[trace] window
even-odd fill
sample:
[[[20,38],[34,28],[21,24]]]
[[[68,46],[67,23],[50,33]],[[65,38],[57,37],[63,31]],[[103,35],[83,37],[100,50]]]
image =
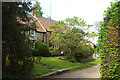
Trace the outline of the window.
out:
[[[30,34],[31,36],[35,36],[35,30],[31,29],[30,30]]]

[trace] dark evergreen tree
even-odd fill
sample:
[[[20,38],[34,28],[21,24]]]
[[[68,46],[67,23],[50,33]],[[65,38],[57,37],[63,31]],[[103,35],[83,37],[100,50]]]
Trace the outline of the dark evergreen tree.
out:
[[[5,2],[3,3],[2,4],[2,42],[3,40],[2,49],[2,63],[3,73],[3,77],[4,79],[4,74],[8,73],[19,76],[19,74],[25,74],[29,73],[30,69],[31,71],[33,67],[33,64],[30,58],[31,56],[31,52],[29,48],[28,41],[27,34],[25,33],[29,28],[28,24],[20,24],[20,21],[19,23],[18,18],[25,23],[29,22],[32,19],[27,16],[28,14],[31,10],[29,7],[31,4],[30,2],[26,3],[16,2],[12,3],[14,2]]]

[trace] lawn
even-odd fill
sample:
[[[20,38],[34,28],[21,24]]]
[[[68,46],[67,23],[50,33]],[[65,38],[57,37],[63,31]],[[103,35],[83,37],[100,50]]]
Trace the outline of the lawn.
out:
[[[26,75],[32,77],[39,76],[46,73],[54,71],[52,70],[47,68],[39,64],[35,63],[34,64],[34,68],[30,73],[29,75]],[[15,76],[14,74],[14,76],[11,74],[12,75],[8,74],[5,74],[6,77],[8,75],[10,77],[19,77],[20,76]],[[6,61],[6,66],[10,65],[9,64],[9,61],[7,56]]]
[[[34,68],[32,72],[30,74],[31,77],[39,76],[46,73],[51,72],[52,72],[52,70],[40,65],[41,64],[38,64],[34,63]]]
[[[50,58],[46,57],[42,57],[41,62],[42,63],[46,64],[52,67],[60,69],[65,68],[71,67],[74,66],[80,65],[80,63],[74,63],[67,61],[58,59],[57,57],[48,57]]]
[[[82,63],[78,62],[74,63],[67,61],[59,59],[56,57],[42,57],[41,62],[42,63],[43,63],[49,66],[50,67],[52,67],[57,69],[61,69],[71,67],[80,65],[79,66],[79,67],[72,69],[68,70],[71,71],[80,70],[91,66],[99,63],[99,61],[97,58],[96,60],[94,59],[87,62]],[[40,65],[41,64],[36,64],[35,62],[34,67],[34,71],[31,72],[31,76],[35,76],[33,77],[38,76],[39,76],[46,73],[51,72],[52,72],[52,70]],[[37,58],[36,56],[35,59]]]
[[[83,69],[87,67],[90,67],[91,66],[99,63],[99,60],[98,59],[89,61],[87,62],[82,63],[78,62],[74,63],[67,61],[59,59],[57,58],[59,57],[42,57],[41,61],[40,62],[45,64],[50,67],[58,69],[68,68],[69,67],[78,66],[79,64],[79,67],[69,70],[69,71],[73,71]],[[34,63],[34,68],[32,72],[30,73],[30,77],[34,77],[39,76],[43,74],[44,74],[54,71],[50,69],[48,69],[48,68],[41,65],[37,63]],[[37,57],[35,57],[36,62],[37,61]],[[7,59],[7,65],[9,63]]]
[[[86,62],[82,63],[78,62],[74,63],[67,61],[58,59],[57,57],[42,57],[41,62],[42,63],[43,63],[51,67],[59,69],[71,67],[80,65],[81,66],[87,66],[94,65],[98,63],[98,60],[93,60]]]

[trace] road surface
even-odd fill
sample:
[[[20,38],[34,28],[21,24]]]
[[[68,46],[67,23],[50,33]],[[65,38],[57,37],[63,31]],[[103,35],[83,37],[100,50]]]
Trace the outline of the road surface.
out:
[[[93,66],[82,70],[71,72],[65,73],[58,75],[49,76],[48,78],[99,78],[100,77],[99,68],[98,69],[99,65],[95,65]]]

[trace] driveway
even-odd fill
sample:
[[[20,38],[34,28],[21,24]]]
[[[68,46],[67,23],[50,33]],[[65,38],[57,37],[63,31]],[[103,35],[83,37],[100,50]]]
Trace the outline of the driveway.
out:
[[[72,72],[65,73],[58,75],[50,76],[47,78],[99,78],[100,77],[99,68],[98,69],[99,65],[94,65],[94,66],[81,70]]]

